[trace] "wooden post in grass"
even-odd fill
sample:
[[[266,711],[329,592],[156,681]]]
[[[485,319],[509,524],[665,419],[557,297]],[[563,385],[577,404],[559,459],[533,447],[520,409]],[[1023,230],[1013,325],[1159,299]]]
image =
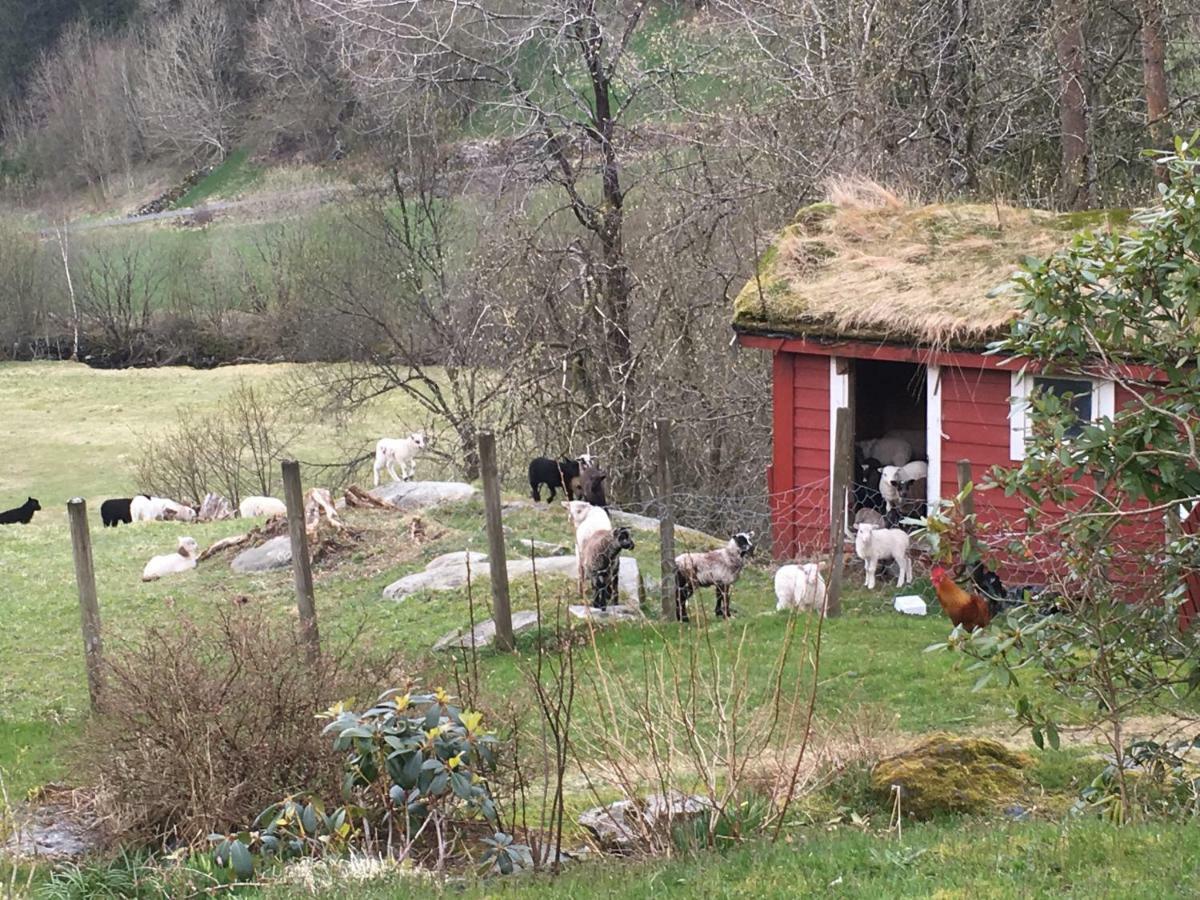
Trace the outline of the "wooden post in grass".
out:
[[[670,466],[672,451],[671,425],[668,419],[658,419],[655,424],[657,440],[657,465],[659,529],[661,562],[661,608],[663,621],[675,621],[678,616],[674,534],[674,514],[671,496],[673,488]]]
[[[100,706],[102,690],[102,650],[101,623],[96,589],[93,557],[85,500],[77,497],[67,503],[75,571],[81,614],[81,625],[91,710],[95,711]]]
[[[974,548],[975,524],[975,505],[974,488],[961,502],[961,508],[963,516],[965,534]],[[972,472],[972,465],[970,459],[960,459],[957,463],[957,481],[960,494],[973,479]]]
[[[832,617],[841,615],[841,593],[844,570],[844,554],[848,487],[853,459],[852,434],[849,409],[843,407],[836,410],[834,442],[834,464],[831,482],[831,551],[830,578],[827,587],[826,615]]]
[[[493,617],[496,627],[496,647],[503,651],[511,651],[515,649],[512,621],[501,505],[500,489],[494,433],[483,430],[478,437],[479,455],[484,489],[485,511],[489,550],[488,558],[493,604]]]
[[[303,491],[301,482],[299,464],[296,460],[287,459],[282,461],[282,470],[297,608],[299,615],[301,638],[309,662],[315,662],[319,655],[320,645],[310,558],[307,539]]]

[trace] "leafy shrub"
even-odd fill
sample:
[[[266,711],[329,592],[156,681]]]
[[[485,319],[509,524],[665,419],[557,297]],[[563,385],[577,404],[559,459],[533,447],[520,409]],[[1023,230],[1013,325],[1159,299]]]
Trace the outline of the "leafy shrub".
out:
[[[394,658],[374,656],[356,637],[342,655],[323,655],[310,666],[291,624],[279,621],[252,607],[224,607],[205,625],[183,618],[166,627],[152,629],[129,649],[109,655],[103,711],[91,720],[78,753],[82,767],[97,780],[103,807],[112,811],[114,828],[127,841],[149,844],[192,843],[251,819],[270,803],[303,788],[330,795],[340,787],[335,759],[314,718],[335,699],[374,690],[376,684],[394,682],[398,673]]]
[[[470,820],[480,815],[496,833],[483,838],[485,864],[505,874],[532,863],[530,850],[499,830],[500,816],[485,775],[495,770],[497,738],[483,727],[483,714],[452,707],[449,696],[441,689],[427,695],[388,690],[364,713],[349,712],[340,701],[324,713],[333,720],[323,731],[334,736],[333,749],[344,754],[342,796],[361,800],[362,805],[347,805],[327,814],[320,800],[289,798],[264,810],[246,832],[209,835],[215,845],[214,860],[231,877],[246,881],[255,874],[256,860],[345,853],[357,837],[369,844],[368,830],[375,835],[376,848],[401,858],[420,857],[441,867],[455,850]]]

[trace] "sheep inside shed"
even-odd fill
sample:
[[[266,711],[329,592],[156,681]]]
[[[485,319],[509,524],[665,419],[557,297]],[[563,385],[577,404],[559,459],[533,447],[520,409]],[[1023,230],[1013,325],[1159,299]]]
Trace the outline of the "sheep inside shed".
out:
[[[688,623],[687,601],[697,588],[711,586],[716,588],[715,616],[726,619],[731,615],[730,605],[731,589],[754,550],[753,532],[740,532],[733,535],[727,545],[719,549],[700,553],[686,553],[676,556],[677,614],[680,621]]]
[[[411,480],[415,475],[415,459],[420,451],[426,447],[426,437],[424,431],[417,431],[404,438],[382,438],[377,442],[373,470],[374,486],[379,487],[381,471],[386,470],[394,481]],[[394,468],[398,465],[401,471],[399,476]]]
[[[178,539],[178,550],[174,553],[156,556],[150,559],[144,568],[142,576],[142,581],[151,581],[167,575],[181,573],[196,567],[199,553],[197,542],[193,538],[185,536]]]

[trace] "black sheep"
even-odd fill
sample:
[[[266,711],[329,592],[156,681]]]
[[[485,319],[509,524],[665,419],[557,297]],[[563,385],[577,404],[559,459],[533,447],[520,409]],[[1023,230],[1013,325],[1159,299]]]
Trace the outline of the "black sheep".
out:
[[[856,447],[855,472],[855,480],[853,488],[854,510],[867,509],[884,510],[886,506],[880,491],[881,470],[882,464],[875,458],[861,458]]]
[[[32,519],[35,512],[41,510],[40,503],[35,498],[29,497],[23,505],[0,513],[0,524],[28,524]]]
[[[100,513],[104,527],[116,527],[121,523],[130,524],[132,519],[130,506],[133,498],[116,498],[106,500],[101,504]]]
[[[602,471],[598,465],[591,463],[580,468],[581,495],[583,500],[595,506],[607,509],[607,501],[603,481],[608,477],[608,473]]]
[[[569,497],[574,497],[577,489],[580,475],[580,462],[563,457],[559,461],[541,456],[531,461],[528,468],[530,486],[533,499],[537,502],[541,502],[540,489],[543,484],[551,490],[548,502],[554,502],[557,488],[563,488]]]

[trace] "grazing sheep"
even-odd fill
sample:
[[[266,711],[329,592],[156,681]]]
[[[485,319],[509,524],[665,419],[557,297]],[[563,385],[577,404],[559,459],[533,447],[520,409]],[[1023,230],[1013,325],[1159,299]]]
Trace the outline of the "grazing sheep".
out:
[[[244,518],[264,516],[266,517],[285,516],[287,512],[286,504],[282,501],[272,497],[262,496],[250,496],[243,499],[239,506],[239,515]]]
[[[577,562],[579,589],[583,591],[584,577],[584,560],[583,547],[588,538],[600,532],[612,532],[612,523],[606,511],[602,508],[593,506],[585,501],[562,501],[563,506],[567,511],[569,520],[575,532],[575,551]]]
[[[856,446],[863,458],[874,458],[886,465],[901,466],[913,459],[913,447],[908,441],[898,437],[883,437],[858,441]]]
[[[539,456],[529,462],[528,475],[532,496],[535,502],[541,502],[541,486],[546,486],[551,493],[546,503],[554,502],[557,488],[562,488],[569,498],[580,499],[580,484],[582,460],[590,461],[592,457],[585,455],[578,460],[573,460],[564,456],[557,460]]]
[[[180,521],[192,521],[195,517],[195,511],[190,508],[169,499],[144,495],[140,495],[131,499],[130,508],[130,513],[132,522],[154,521],[169,518],[176,519]]]
[[[875,574],[880,560],[894,559],[900,568],[896,586],[901,587],[912,581],[912,565],[908,557],[909,545],[909,536],[904,530],[893,528],[882,528],[866,522],[856,525],[855,551],[864,562],[866,574],[865,585],[870,590],[875,589]]]
[[[605,610],[610,603],[616,605],[619,601],[618,593],[619,557],[621,550],[633,550],[635,546],[628,528],[622,527],[611,531],[596,531],[585,540],[582,550],[584,571],[589,575],[592,588],[592,607]]]
[[[426,436],[422,430],[400,439],[382,438],[377,442],[373,470],[374,484],[377,488],[380,483],[380,474],[385,468],[394,481],[409,480],[415,476],[415,458],[426,445]],[[397,475],[395,468],[396,464],[400,467],[403,478]]]
[[[197,542],[192,537],[179,537],[178,542],[178,550],[174,553],[152,557],[145,566],[142,576],[142,581],[152,581],[166,575],[180,573],[195,568],[197,564],[198,548]]]
[[[129,524],[133,521],[130,508],[133,498],[115,498],[106,500],[101,504],[100,511],[103,527],[116,527],[121,523]]]
[[[26,502],[20,506],[5,511],[0,514],[0,524],[29,524],[35,512],[41,510],[40,501],[29,496]]]
[[[608,477],[608,473],[601,470],[598,464],[588,463],[581,464],[580,475],[580,487],[582,499],[596,506],[607,508],[607,501],[603,481]]]
[[[702,553],[686,553],[676,556],[677,614],[680,621],[688,623],[687,601],[697,588],[711,586],[716,587],[716,600],[715,615],[722,618],[730,617],[730,598],[732,585],[736,582],[749,557],[755,551],[752,540],[753,532],[740,532],[733,535],[725,547]]]
[[[819,611],[824,615],[827,599],[825,582],[816,563],[784,565],[776,572],[774,584],[777,601],[776,610]]]

